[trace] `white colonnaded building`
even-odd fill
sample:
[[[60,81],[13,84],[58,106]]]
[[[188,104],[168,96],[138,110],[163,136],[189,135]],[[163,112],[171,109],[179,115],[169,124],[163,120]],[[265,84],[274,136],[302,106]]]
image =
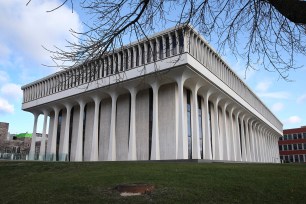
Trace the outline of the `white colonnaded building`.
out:
[[[124,46],[91,61],[56,73],[23,86],[23,100],[22,109],[33,113],[34,119],[32,143],[29,158],[34,159],[53,161],[111,161],[134,160],[162,160],[193,159],[216,160],[246,162],[279,162],[278,139],[282,134],[282,124],[263,103],[198,33],[192,26],[180,26],[163,31],[140,41]],[[35,146],[38,116],[43,115],[42,141],[39,155],[35,155]],[[48,133],[48,143],[45,138]]]

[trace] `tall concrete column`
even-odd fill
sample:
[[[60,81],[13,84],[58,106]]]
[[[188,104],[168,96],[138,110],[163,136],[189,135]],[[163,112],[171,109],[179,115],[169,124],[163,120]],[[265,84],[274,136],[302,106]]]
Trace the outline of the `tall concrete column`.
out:
[[[256,162],[260,162],[260,157],[259,152],[260,148],[259,150],[260,147],[259,140],[258,128],[259,124],[257,121],[254,127],[255,147],[255,154]]]
[[[261,152],[260,150],[261,154],[261,161],[264,162],[265,162],[266,155],[265,150],[266,150],[265,145],[266,145],[264,139],[264,135],[263,137],[264,133],[264,131],[263,127],[260,131],[260,136],[261,148]]]
[[[221,159],[226,160],[230,160],[230,154],[229,147],[230,149],[229,143],[228,126],[227,116],[226,112],[226,108],[227,108],[229,104],[230,103],[226,102],[223,104],[222,111],[222,120],[223,118],[222,127],[222,136],[220,141],[223,141],[219,143],[221,144],[220,146],[222,149],[223,154],[221,158]]]
[[[55,106],[53,109],[54,109],[54,118],[53,129],[51,138],[49,137],[48,143],[49,142],[51,142],[50,148],[46,156],[46,160],[49,161],[56,161],[56,152],[57,136],[58,119],[60,109],[59,108]],[[51,139],[51,141],[49,140]]]
[[[116,116],[117,100],[118,96],[116,92],[113,92],[111,93],[112,103],[111,119],[110,132],[109,146],[108,159],[110,161],[115,161],[116,159]]]
[[[204,98],[203,117],[205,124],[203,137],[204,143],[203,147],[204,151],[204,159],[206,159],[211,160],[212,158],[211,138],[210,130],[209,117],[209,96],[210,96],[212,92],[208,90],[203,97]]]
[[[249,136],[250,147],[250,151],[251,161],[254,162],[256,161],[255,156],[255,147],[254,149],[255,145],[254,135],[253,128],[254,121],[253,119],[250,123]]]
[[[263,150],[262,137],[261,133],[262,129],[262,127],[263,126],[259,125],[257,130],[258,138],[258,154],[259,162],[263,162]]]
[[[47,121],[48,113],[50,113],[46,110],[43,111],[44,117],[43,128],[42,137],[40,149],[39,160],[43,161],[44,159],[45,161],[45,155],[46,141],[46,137]]]
[[[153,109],[152,134],[152,141],[151,156],[151,160],[160,160],[160,156],[159,137],[159,132],[158,113],[158,98],[159,88],[160,86],[158,82],[154,82],[151,86],[153,91]]]
[[[199,141],[199,118],[198,107],[198,103],[197,92],[199,87],[196,83],[192,91],[192,98],[193,96],[191,111],[192,109],[192,121],[191,119],[192,125],[192,159],[201,159]]]
[[[63,141],[63,147],[60,158],[60,161],[69,161],[69,156],[70,158],[69,151],[69,137],[70,123],[71,113],[72,105],[68,104],[65,104],[66,110],[66,114],[65,129]]]
[[[266,153],[267,151],[266,158],[266,162],[268,162],[269,163],[271,158],[270,155],[270,146],[269,133],[267,129],[266,132],[266,136],[265,134],[266,144]]]
[[[246,130],[245,134],[246,144],[246,157],[247,161],[252,161],[251,157],[251,153],[250,140],[249,124],[249,122],[250,118],[247,118],[245,123],[246,127],[245,130]]]
[[[235,161],[242,161],[241,148],[240,134],[239,125],[239,116],[241,112],[240,113],[239,109],[235,117],[236,127],[235,143],[235,152],[236,154]]]
[[[185,117],[184,105],[185,107],[184,100],[184,86],[185,78],[182,76],[181,76],[176,79],[178,87],[178,97],[179,105],[178,103],[179,108],[178,117],[178,159],[188,159],[188,140],[187,135],[185,135],[186,130],[185,127]]]
[[[272,146],[272,137],[271,139],[272,135],[271,137],[271,132],[269,132],[268,141],[269,139],[269,156],[270,158],[269,160],[272,164],[273,161],[273,159],[274,155],[273,157]]]
[[[266,151],[265,157],[266,155],[265,159],[268,164],[269,160],[269,146],[268,135],[268,131],[266,128],[264,136],[265,144],[265,153]]]
[[[247,161],[246,152],[246,141],[245,126],[245,115],[242,115],[241,120],[241,142],[240,140],[241,144],[241,153],[242,151],[241,157],[242,155],[242,161]]]
[[[273,136],[271,131],[270,134],[270,148],[271,162],[274,163],[275,161],[274,149],[273,140]]]
[[[262,157],[262,150],[261,135],[261,128],[262,128],[260,124],[258,124],[257,127],[257,137],[258,153],[258,162],[263,162]]]
[[[33,132],[32,137],[30,150],[29,155],[29,160],[34,160],[35,158],[35,152],[36,140],[37,124],[38,118],[40,114],[35,112],[33,113],[34,117],[34,121]]]
[[[75,161],[83,161],[83,139],[84,135],[83,134],[84,116],[84,109],[86,104],[83,100],[79,100],[81,101],[78,101],[80,109],[79,121],[78,126],[78,130],[76,146]]]
[[[130,88],[129,91],[130,91],[131,99],[130,119],[130,125],[129,140],[128,159],[129,160],[137,160],[136,149],[136,98],[137,92],[136,88]]]
[[[91,142],[91,148],[90,157],[90,161],[98,161],[98,157],[99,153],[98,154],[99,148],[98,150],[99,142],[99,112],[101,97],[98,95],[96,95],[92,97],[94,101],[95,105],[94,116],[93,133],[92,139]]]
[[[228,145],[229,149],[228,147],[229,153],[228,160],[236,161],[235,160],[235,150],[234,146],[235,148],[234,142],[235,144],[235,135],[234,137],[235,133],[234,128],[233,113],[235,109],[233,108],[235,107],[231,107],[229,111],[229,128],[228,141],[229,147]]]
[[[217,97],[216,98],[214,101],[214,111],[213,120],[214,118],[213,127],[213,135],[212,139],[213,147],[213,160],[220,160],[220,155],[219,138],[219,115],[218,106],[220,99],[221,98]]]
[[[264,154],[264,162],[268,162],[268,150],[267,152],[268,149],[267,144],[266,129],[264,128],[262,136],[263,140]]]

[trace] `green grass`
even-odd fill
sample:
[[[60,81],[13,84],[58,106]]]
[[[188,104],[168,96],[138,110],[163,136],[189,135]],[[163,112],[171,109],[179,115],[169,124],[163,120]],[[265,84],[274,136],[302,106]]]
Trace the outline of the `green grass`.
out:
[[[33,162],[0,162],[0,203],[120,203],[142,203],[146,202],[161,203],[306,203],[306,165],[282,164],[253,164],[183,163],[113,162],[73,163]],[[113,189],[116,185],[127,183],[150,183],[156,186],[155,191],[149,195],[129,197],[122,197]]]

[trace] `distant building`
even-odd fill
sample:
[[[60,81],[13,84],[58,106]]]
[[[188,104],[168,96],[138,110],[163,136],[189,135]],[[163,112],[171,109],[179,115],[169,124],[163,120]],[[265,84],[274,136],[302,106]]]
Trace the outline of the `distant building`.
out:
[[[287,129],[283,131],[284,136],[279,138],[279,146],[280,158],[283,162],[288,163],[293,163],[291,162],[300,163],[305,163],[306,161],[306,126],[302,126],[301,128]]]
[[[1,122],[0,123],[0,143],[1,143],[7,140],[9,125],[9,123]]]
[[[28,133],[14,134],[9,134],[8,130],[9,128],[9,123],[1,122],[0,123],[0,159],[24,160],[26,160],[29,154],[32,138],[32,134]],[[39,158],[38,157],[40,149],[41,143],[42,134],[40,133],[36,133],[36,142],[35,157]],[[48,135],[46,135],[46,144],[48,140],[48,138],[47,140]]]

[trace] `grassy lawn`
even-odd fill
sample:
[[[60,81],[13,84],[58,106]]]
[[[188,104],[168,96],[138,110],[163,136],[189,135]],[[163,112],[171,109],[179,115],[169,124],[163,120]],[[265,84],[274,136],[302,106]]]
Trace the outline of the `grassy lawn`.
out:
[[[146,202],[171,203],[291,203],[306,203],[306,165],[284,164],[254,164],[184,163],[113,162],[74,163],[32,162],[7,162],[1,161],[0,166],[0,203],[125,203],[142,203]],[[113,188],[118,184],[126,183],[147,183],[156,185],[155,191],[149,195],[129,197],[123,197]]]

